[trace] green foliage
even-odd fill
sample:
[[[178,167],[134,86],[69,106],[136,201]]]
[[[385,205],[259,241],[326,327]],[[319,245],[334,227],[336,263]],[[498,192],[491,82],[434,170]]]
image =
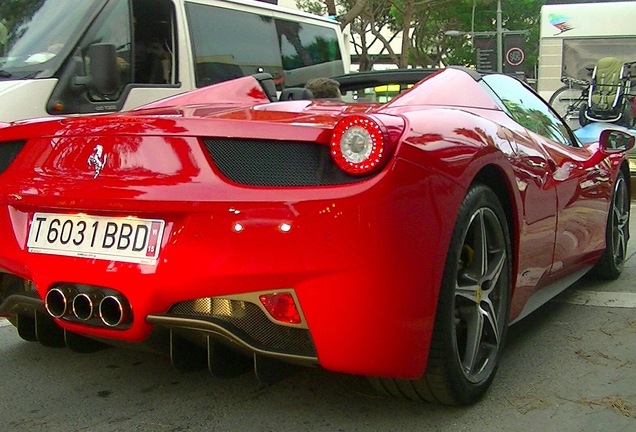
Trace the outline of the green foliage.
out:
[[[373,42],[382,41],[386,47],[380,52],[385,58],[389,58],[396,64],[408,64],[414,66],[436,66],[440,64],[475,65],[475,52],[469,32],[492,32],[496,31],[497,0],[336,0],[336,6],[339,16],[343,16],[361,2],[365,3],[364,9],[351,23],[351,31],[354,41],[358,42],[353,54],[359,54],[362,63],[361,68],[370,67],[378,56],[369,53],[368,48]],[[540,9],[546,0],[501,0],[503,28],[512,31],[529,31],[526,43],[526,73],[531,75],[537,63],[540,19]],[[391,49],[387,46],[392,37],[403,32],[406,27],[410,36],[409,41],[408,52],[391,55]],[[324,15],[326,11],[325,0],[297,0],[297,6],[304,10]],[[456,30],[466,33],[462,36],[446,36],[447,30]],[[371,30],[375,30],[376,35],[371,35]],[[380,37],[377,33],[381,33],[385,38]],[[404,62],[404,54],[408,61]]]
[[[512,31],[529,31],[526,41],[526,74],[532,74],[538,60],[538,54],[540,19],[540,9],[546,0],[502,0],[502,24],[504,29]],[[436,22],[443,22],[447,30],[459,30],[467,33],[473,32],[492,32],[496,30],[497,0],[454,0],[452,7],[452,12],[436,11]],[[444,63],[449,64],[458,64],[470,66],[475,65],[475,52],[469,36],[463,37],[446,36],[449,48]],[[474,6],[474,21],[473,18],[473,4]]]
[[[322,16],[326,15],[326,10],[327,10],[325,2],[320,0],[296,0],[296,7],[301,10],[318,15]]]

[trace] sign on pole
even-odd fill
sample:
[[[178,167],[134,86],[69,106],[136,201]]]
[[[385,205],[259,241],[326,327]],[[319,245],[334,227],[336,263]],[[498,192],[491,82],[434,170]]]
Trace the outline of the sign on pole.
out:
[[[517,74],[525,72],[525,42],[526,38],[524,34],[505,34],[504,43],[504,73],[509,74]]]
[[[487,35],[478,35],[474,35],[474,39],[476,58],[476,66],[479,71],[493,72],[497,71],[497,40],[495,36]]]

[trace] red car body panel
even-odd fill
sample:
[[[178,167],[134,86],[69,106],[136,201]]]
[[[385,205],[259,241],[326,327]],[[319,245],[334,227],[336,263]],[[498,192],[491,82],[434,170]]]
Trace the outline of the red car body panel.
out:
[[[0,142],[26,140],[23,150],[0,176],[0,269],[34,283],[41,300],[55,284],[70,283],[112,288],[129,300],[133,318],[130,328],[119,330],[54,319],[60,327],[80,335],[134,343],[144,341],[154,329],[146,317],[168,312],[173,304],[193,299],[293,289],[314,345],[318,363],[328,370],[366,375],[412,378],[421,376],[425,369],[445,259],[457,213],[469,184],[485,172],[498,174],[509,197],[508,207],[513,221],[514,277],[511,319],[517,318],[533,293],[566,275],[594,264],[604,249],[604,232],[613,181],[624,159],[621,154],[599,160],[595,146],[566,149],[519,126],[499,108],[490,95],[464,72],[448,69],[427,79],[386,105],[311,101],[270,103],[254,79],[247,77],[162,101],[128,114],[19,124],[0,130]],[[357,182],[317,187],[275,187],[243,185],[228,179],[218,168],[206,150],[202,137],[240,137],[245,139],[305,142],[328,146],[335,123],[353,113],[389,116],[404,125],[395,155],[379,173]],[[72,257],[28,252],[27,240],[35,212],[155,219],[166,221],[157,264],[126,263],[96,258]],[[109,161],[98,175],[86,166],[97,144],[102,145]]]

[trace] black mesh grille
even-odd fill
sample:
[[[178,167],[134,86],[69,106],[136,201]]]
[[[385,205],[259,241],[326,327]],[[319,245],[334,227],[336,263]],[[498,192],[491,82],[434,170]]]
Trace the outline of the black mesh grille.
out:
[[[313,143],[265,140],[251,140],[216,138],[206,138],[203,143],[218,169],[230,180],[240,184],[255,186],[278,186],[283,187],[306,186],[320,186],[344,184],[358,182],[366,178],[348,175],[338,168],[330,157],[328,146]]]
[[[27,141],[21,140],[19,141],[14,141],[0,142],[0,175],[4,172],[14,160],[23,147]]]
[[[169,314],[174,315],[202,318],[220,325],[241,339],[258,348],[272,352],[315,357],[316,352],[308,330],[275,324],[266,317],[264,312],[257,306],[252,303],[232,300],[228,301],[232,304],[232,311],[239,311],[243,313],[234,313],[229,316],[216,314],[212,312],[204,312],[196,307],[196,300],[176,304],[170,309]]]

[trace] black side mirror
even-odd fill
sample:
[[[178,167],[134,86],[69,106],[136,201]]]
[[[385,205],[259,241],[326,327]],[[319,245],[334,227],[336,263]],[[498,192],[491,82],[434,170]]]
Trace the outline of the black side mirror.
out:
[[[73,82],[77,85],[84,86],[91,91],[103,95],[113,94],[119,88],[120,76],[117,61],[116,47],[112,44],[98,44],[90,45],[85,56],[86,70],[86,75],[82,76],[77,76]]]

